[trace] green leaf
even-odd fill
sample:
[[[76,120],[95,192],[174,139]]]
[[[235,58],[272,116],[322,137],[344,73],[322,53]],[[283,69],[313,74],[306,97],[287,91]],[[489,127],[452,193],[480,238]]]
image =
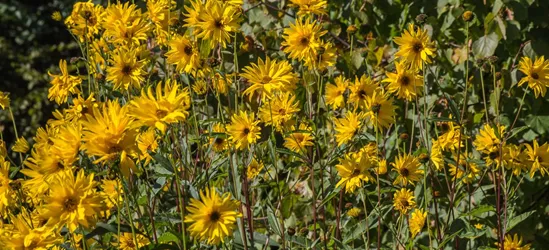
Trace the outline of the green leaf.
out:
[[[494,205],[481,205],[467,213],[461,214],[460,217],[466,217],[470,216],[479,217],[483,214],[489,212],[494,212],[495,210],[493,206]]]
[[[538,133],[540,134],[544,134],[547,130],[546,124],[549,124],[549,116],[543,116],[535,115],[531,115],[525,121],[527,125]]]
[[[512,219],[509,220],[509,223],[507,227],[507,232],[508,232],[517,225],[528,218],[528,217],[534,213],[536,212],[534,211],[529,211],[512,218]]]
[[[352,53],[351,57],[352,63],[355,68],[355,69],[359,69],[361,66],[364,60],[364,58],[359,51],[354,51],[356,52],[350,52]]]
[[[158,242],[161,243],[178,242],[179,240],[179,238],[174,234],[170,232],[167,232],[163,234],[158,238]]]
[[[498,45],[499,39],[498,35],[493,32],[480,38],[474,42],[472,46],[473,52],[475,54],[476,58],[483,58],[491,56],[494,54],[496,49]]]

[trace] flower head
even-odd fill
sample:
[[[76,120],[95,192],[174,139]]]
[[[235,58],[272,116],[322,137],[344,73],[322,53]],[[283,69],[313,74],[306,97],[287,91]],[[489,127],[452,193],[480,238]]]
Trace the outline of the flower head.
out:
[[[404,154],[397,157],[396,161],[392,164],[394,168],[392,169],[398,173],[398,175],[393,183],[397,185],[405,186],[409,184],[413,185],[423,177],[424,170],[419,170],[420,164],[416,157],[408,154]]]
[[[505,235],[503,246],[496,242],[495,245],[500,248],[504,250],[530,250],[530,244],[523,245],[523,241],[522,237],[517,234],[512,235],[514,236],[509,235]]]
[[[176,66],[176,70],[181,73],[192,73],[197,70],[200,66],[200,57],[198,49],[194,43],[187,37],[178,35],[170,40],[169,44],[170,48],[166,54],[168,63],[175,64]]]
[[[113,54],[109,61],[111,65],[107,69],[107,75],[106,80],[112,82],[115,90],[122,88],[122,89],[127,90],[133,87],[138,89],[141,87],[141,83],[145,80],[144,78],[145,72],[142,67],[143,67],[144,61],[137,58],[137,49],[128,49],[123,47],[119,47],[119,48],[113,51]]]
[[[414,26],[413,24],[409,24],[408,28],[401,37],[394,38],[394,42],[399,45],[399,49],[395,56],[397,58],[401,58],[405,64],[407,68],[414,70],[423,68],[423,62],[427,63],[431,63],[431,57],[435,55],[435,50],[434,45],[431,41],[426,31]]]
[[[536,58],[534,62],[528,57],[523,57],[519,63],[519,70],[526,75],[518,83],[518,87],[525,83],[528,83],[528,87],[532,89],[536,98],[540,96],[544,97],[546,93],[546,89],[549,85],[549,60],[545,60],[543,56]]]
[[[416,206],[416,204],[414,200],[415,198],[413,194],[409,189],[403,188],[401,189],[396,191],[393,200],[393,205],[396,210],[403,214],[405,214]]]
[[[321,42],[320,37],[328,31],[322,31],[320,24],[310,18],[306,19],[297,19],[295,24],[290,24],[289,28],[284,29],[284,41],[281,45],[285,46],[284,52],[289,53],[290,58],[312,63],[319,55],[319,51],[321,48]]]
[[[395,62],[397,73],[386,72],[387,78],[381,82],[388,82],[387,91],[396,94],[397,98],[406,100],[411,101],[419,95],[423,90],[423,77],[416,74],[414,70],[407,69],[403,63]]]
[[[358,132],[362,124],[361,120],[363,119],[364,115],[363,113],[357,113],[348,111],[343,118],[339,118],[334,121],[335,128],[336,134],[335,133],[336,140],[339,146],[351,140]]]
[[[237,211],[239,204],[237,201],[232,201],[230,193],[226,193],[221,197],[214,188],[213,188],[200,191],[200,200],[191,198],[190,204],[187,208],[188,212],[184,222],[191,224],[188,229],[192,236],[200,240],[205,241],[209,244],[214,245],[224,242],[225,238],[232,234],[232,232],[236,226],[236,219],[243,215]]]
[[[340,164],[336,165],[336,168],[341,179],[335,186],[338,187],[344,185],[346,193],[353,193],[358,188],[362,187],[364,182],[373,182],[374,179],[370,173],[369,170],[374,167],[374,163],[371,158],[367,155],[361,152],[353,152],[348,154],[342,159],[340,159]]]
[[[326,85],[325,94],[326,104],[331,106],[334,109],[340,108],[344,106],[345,102],[345,98],[344,95],[346,90],[349,85],[349,84],[348,80],[343,76],[341,75],[336,78],[335,78],[334,82],[335,84],[330,83]]]
[[[413,239],[422,229],[425,224],[425,221],[427,217],[427,212],[425,212],[421,209],[417,209],[412,212],[411,217],[409,220],[409,225],[411,234]]]
[[[286,92],[275,95],[272,99],[267,100],[259,109],[259,117],[266,125],[270,125],[274,127],[278,131],[282,131],[282,128],[295,118],[295,114],[300,111],[299,105],[294,94],[290,92]]]
[[[81,84],[82,80],[79,76],[72,76],[68,74],[67,66],[67,62],[64,60],[60,60],[59,66],[61,73],[60,75],[55,75],[48,72],[49,76],[53,78],[50,83],[52,85],[48,92],[48,100],[55,100],[57,104],[62,104],[67,102],[68,97],[72,94],[79,94],[80,92],[78,86]]]
[[[260,128],[258,125],[259,121],[256,121],[255,118],[254,113],[249,113],[241,111],[239,114],[234,114],[231,119],[232,123],[226,128],[230,136],[229,139],[235,144],[235,148],[242,150],[249,147],[249,145],[255,143],[260,136]]]
[[[243,70],[242,77],[246,78],[251,84],[242,94],[248,95],[251,100],[254,93],[259,93],[264,101],[268,97],[270,98],[274,92],[281,91],[289,91],[294,89],[297,81],[297,75],[293,71],[292,66],[286,61],[271,60],[268,56],[265,61],[259,58],[257,64],[254,63],[250,66],[246,66]]]

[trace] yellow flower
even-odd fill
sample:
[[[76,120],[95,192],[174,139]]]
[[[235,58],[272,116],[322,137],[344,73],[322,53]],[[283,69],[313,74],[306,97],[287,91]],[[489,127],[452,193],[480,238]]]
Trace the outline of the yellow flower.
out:
[[[264,62],[260,57],[257,64],[254,63],[250,66],[246,66],[243,70],[242,77],[246,78],[251,84],[242,94],[248,95],[251,100],[254,93],[259,93],[264,101],[267,97],[271,97],[273,92],[280,91],[289,91],[295,89],[295,84],[297,81],[297,75],[293,71],[292,66],[286,61],[282,61],[278,62],[267,57]]]
[[[336,135],[335,134],[336,140],[339,146],[346,143],[352,139],[358,132],[362,124],[361,120],[363,119],[364,115],[361,113],[357,113],[349,111],[345,115],[345,117],[334,120]]]
[[[123,250],[131,250],[140,249],[150,244],[150,241],[144,236],[140,234],[136,234],[135,237],[137,241],[137,245],[134,241],[134,237],[132,233],[124,232],[118,239],[118,235],[114,235],[115,239],[116,237],[116,242],[113,243],[113,245],[118,247],[118,249]]]
[[[411,232],[413,238],[420,232],[425,224],[425,221],[427,217],[427,212],[424,212],[423,209],[417,209],[412,212],[411,217],[409,221],[410,232]]]
[[[0,91],[0,108],[5,109],[10,107],[10,102],[9,93]]]
[[[380,159],[382,160],[378,160],[378,166],[374,169],[375,171],[378,175],[382,175],[386,173],[387,173],[387,163],[386,159]]]
[[[127,2],[123,4],[119,2],[115,4],[111,4],[107,7],[105,17],[103,20],[103,27],[105,28],[105,32],[104,36],[106,40],[115,44],[130,46],[140,45],[142,41],[147,41],[147,34],[150,30],[150,26],[148,20],[144,19],[140,9],[137,5]]]
[[[159,45],[166,45],[171,34],[167,32],[173,33],[173,30],[169,30],[170,23],[179,20],[179,13],[176,11],[169,11],[176,8],[176,2],[172,0],[147,0],[146,4],[147,10],[147,15],[153,23],[154,27],[153,31]]]
[[[216,94],[227,94],[229,91],[229,89],[232,84],[232,80],[234,76],[235,75],[230,75],[228,74],[222,75],[219,73],[215,73],[212,79],[212,85],[214,90]]]
[[[503,157],[504,165],[507,169],[511,169],[514,175],[516,176],[520,175],[523,170],[525,171],[528,169],[527,162],[527,157],[526,153],[522,149],[522,145],[518,146],[519,145],[510,144],[503,146]]]
[[[328,31],[321,31],[321,26],[315,21],[310,18],[304,19],[296,19],[295,24],[290,24],[290,27],[284,29],[284,33],[282,45],[286,47],[282,50],[286,53],[289,53],[289,58],[295,59],[311,63],[319,56],[319,51],[321,47],[321,42],[320,37]]]
[[[436,170],[439,170],[443,168],[444,166],[444,159],[442,153],[442,149],[438,141],[434,140],[432,140],[431,149],[430,161],[432,162],[435,167]]]
[[[392,100],[389,100],[387,96],[382,93],[378,91],[374,91],[374,92],[371,96],[367,96],[365,102],[367,111],[365,114],[365,116],[368,120],[369,125],[381,131],[384,128],[388,128],[394,121],[395,111],[396,107],[393,105]]]
[[[434,45],[431,41],[426,31],[414,26],[413,24],[409,24],[408,28],[401,37],[394,38],[394,42],[399,45],[399,49],[395,56],[397,58],[401,58],[408,68],[414,70],[423,68],[423,62],[427,63],[431,63],[430,57],[435,56],[435,50]]]
[[[93,115],[87,115],[87,120],[82,122],[84,130],[82,134],[84,143],[81,149],[86,152],[89,156],[95,156],[99,157],[94,162],[95,164],[100,163],[104,164],[113,160],[120,159],[121,171],[127,178],[130,174],[130,170],[137,171],[135,164],[130,157],[136,158],[138,150],[135,142],[137,133],[132,127],[134,126],[132,118],[128,115],[128,106],[121,107],[117,100],[113,100],[103,104],[100,108],[93,108]]]
[[[15,194],[10,185],[11,181],[12,182],[9,176],[10,174],[10,165],[9,161],[6,161],[4,157],[0,155],[0,213],[3,218],[7,218],[8,213],[7,212],[7,207],[11,206],[15,198]]]
[[[49,186],[53,181],[65,168],[58,157],[55,155],[51,154],[49,149],[45,147],[39,147],[35,144],[30,157],[25,160],[23,165],[27,166],[20,171],[29,178],[23,181],[23,188],[29,192],[29,196],[33,199],[33,201],[42,199],[40,198],[49,191]]]
[[[297,14],[298,16],[305,15],[310,15],[314,14],[318,15],[322,15],[326,14],[327,1],[323,0],[290,0],[291,2],[290,7],[295,7],[299,8],[299,10]]]
[[[530,144],[525,144],[527,151],[528,158],[528,162],[530,166],[530,176],[533,177],[535,172],[539,171],[543,177],[547,173],[549,173],[549,144],[545,143],[540,147],[538,143],[535,139],[533,142],[533,146],[528,145]]]
[[[474,226],[476,229],[481,230],[484,228],[484,225],[479,223],[476,223]]]
[[[202,95],[206,94],[208,89],[206,81],[203,79],[198,79],[193,83],[192,88],[193,92],[197,94],[198,95]]]
[[[396,62],[395,64],[397,73],[386,72],[387,78],[381,82],[388,82],[387,91],[390,93],[394,93],[399,99],[403,99],[411,101],[419,95],[423,90],[423,76],[417,75],[414,70],[407,69],[403,63]]]
[[[94,97],[94,93],[92,93],[85,99],[80,95],[79,94],[77,98],[73,99],[73,104],[68,107],[68,109],[65,109],[66,115],[68,120],[72,121],[76,121],[81,122],[79,121],[85,120],[85,115],[88,114],[92,115],[92,111],[94,107],[98,107],[98,103],[97,103],[95,98]]]
[[[514,236],[509,235],[505,235],[505,238],[504,242],[503,247],[498,243],[496,241],[495,245],[499,248],[503,249],[504,250],[530,250],[530,244],[525,244],[527,245],[522,246],[522,241],[523,241],[522,237],[519,237],[518,234],[514,234]]]
[[[459,125],[456,125],[452,122],[445,122],[441,123],[441,131],[443,134],[438,137],[437,141],[442,151],[446,151],[448,150],[453,151],[457,150],[461,146],[462,148],[465,144],[464,142],[467,140],[468,136],[461,134],[461,130]],[[461,144],[459,139],[461,138]]]
[[[344,94],[347,89],[347,87],[349,84],[348,80],[343,76],[341,75],[334,79],[334,84],[330,83],[326,85],[325,93],[326,104],[332,106],[333,110],[344,106],[345,103]]]
[[[29,145],[25,138],[23,137],[21,137],[17,139],[12,149],[15,152],[22,153],[26,153],[29,149]]]
[[[295,129],[295,126],[292,126],[292,131],[289,135],[285,137],[284,147],[285,147],[297,153],[305,153],[307,147],[314,146],[313,140],[314,140],[313,136],[311,133],[311,128],[305,123],[301,123],[297,129]]]
[[[355,108],[359,107],[364,107],[366,103],[366,98],[372,95],[378,88],[378,84],[369,77],[364,75],[363,74],[360,78],[356,77],[353,85],[349,87],[350,91],[349,102],[354,104]]]
[[[247,179],[254,179],[261,171],[264,167],[264,166],[263,162],[259,161],[259,163],[255,158],[248,164],[247,169]]]
[[[51,18],[55,21],[61,21],[63,18],[60,12],[61,11],[55,11],[51,14]]]
[[[249,144],[254,144],[260,137],[260,128],[258,125],[259,121],[255,121],[254,113],[248,113],[240,110],[239,114],[234,114],[231,119],[232,122],[227,128],[229,134],[229,138],[234,144],[235,148],[241,150],[249,147]]]
[[[78,2],[74,4],[73,9],[70,16],[65,19],[65,23],[72,33],[78,36],[82,42],[87,39],[91,39],[96,34],[98,34],[101,28],[101,24],[104,11],[103,7],[100,5],[95,5],[91,0],[87,2]]]
[[[145,80],[144,78],[145,72],[143,68],[144,61],[137,58],[137,49],[127,49],[123,47],[118,47],[120,48],[114,50],[112,56],[109,60],[110,65],[107,69],[107,75],[106,80],[112,82],[115,90],[122,88],[124,90],[128,90],[132,87],[139,89],[141,87],[141,83]]]
[[[190,204],[187,208],[188,212],[184,222],[192,224],[188,228],[191,234],[191,236],[199,240],[204,241],[211,245],[217,245],[221,242],[224,242],[226,237],[231,235],[236,226],[236,219],[243,215],[237,211],[240,202],[231,200],[231,196],[230,193],[226,193],[222,196],[219,195],[214,188],[213,188],[200,191],[200,200],[191,198]]]
[[[70,232],[74,232],[79,226],[86,228],[90,228],[95,225],[97,217],[103,208],[103,199],[95,190],[96,184],[93,179],[95,175],[91,174],[86,176],[83,170],[80,170],[75,177],[72,171],[68,170],[54,179],[50,189],[50,194],[46,199],[43,213],[44,217],[49,218],[48,225],[53,225],[66,226]]]
[[[353,193],[358,188],[362,187],[363,182],[374,182],[375,180],[369,172],[369,169],[373,168],[374,166],[372,159],[365,154],[361,153],[355,153],[354,152],[346,154],[344,158],[340,159],[340,164],[336,165],[336,168],[341,179],[336,185],[336,188],[343,185],[345,186],[345,193]]]
[[[191,73],[197,70],[200,66],[200,56],[198,50],[193,42],[187,37],[179,35],[171,39],[169,43],[170,48],[166,54],[167,59],[168,63],[175,64],[176,66],[176,70],[180,73]]]
[[[105,204],[106,216],[110,215],[110,210],[116,207],[120,204],[123,204],[123,187],[121,183],[120,179],[113,180],[103,179],[101,185],[101,192],[99,193],[103,198]]]
[[[60,126],[56,135],[49,140],[54,144],[51,146],[50,153],[56,156],[62,163],[65,167],[71,167],[74,162],[78,159],[78,155],[81,144],[81,140],[82,130],[81,124],[75,123],[77,124],[68,124]]]
[[[325,70],[329,67],[335,65],[337,58],[336,49],[332,43],[328,42],[320,41],[320,46],[318,50],[318,55],[315,57],[311,57],[305,61],[304,65],[309,68],[315,70],[313,69]]]
[[[451,176],[453,176],[453,180],[460,180],[464,183],[471,183],[480,175],[480,170],[476,163],[468,160],[466,155],[461,154],[458,166],[454,164],[449,164],[449,171]],[[457,155],[454,155],[454,160],[457,161]],[[473,155],[469,155],[470,159]]]
[[[500,125],[498,131],[498,135],[496,135],[496,132],[492,126],[486,123],[480,130],[473,144],[475,146],[476,150],[484,154],[488,154],[489,155],[495,152],[499,153],[499,147],[501,142],[500,138],[504,135],[505,130],[505,126]]]
[[[232,5],[224,3],[220,1],[207,1],[204,7],[199,14],[200,18],[198,23],[199,29],[196,30],[195,35],[199,38],[209,41],[211,48],[219,44],[224,48],[225,48],[230,39],[230,33],[239,31],[241,19],[240,15],[240,10]]]
[[[414,156],[406,153],[398,156],[394,163],[392,163],[394,172],[395,170],[398,174],[398,175],[393,183],[394,185],[398,185],[405,186],[409,184],[415,185],[415,181],[416,182],[423,178],[424,171],[419,169],[420,165],[419,160]]]
[[[0,246],[4,249],[49,249],[58,243],[62,243],[62,239],[58,234],[56,229],[52,227],[39,227],[39,225],[34,225],[28,216],[24,216],[30,213],[23,208],[23,211],[19,215],[11,217],[11,225],[2,225],[2,227],[6,229],[0,236]]]
[[[536,98],[540,96],[544,97],[546,93],[546,89],[549,85],[549,60],[545,60],[543,55],[534,61],[527,57],[523,57],[519,63],[519,70],[526,75],[518,83],[518,87],[525,83],[528,83],[528,87],[533,90]]]
[[[212,132],[214,133],[221,134],[223,135],[214,135],[210,136],[210,144],[211,144],[214,151],[219,152],[228,149],[228,143],[226,137],[226,130],[223,124],[217,123],[213,125]]]
[[[360,216],[361,210],[360,208],[354,207],[352,208],[347,211],[347,215],[351,217],[356,218],[359,216]]]
[[[271,99],[266,100],[266,102],[260,107],[258,116],[266,125],[270,125],[274,127],[277,131],[281,131],[284,126],[288,125],[289,122],[295,118],[295,114],[300,111],[299,105],[294,94],[289,92],[284,92],[276,95]]]
[[[402,188],[402,189],[396,191],[393,200],[393,205],[396,210],[403,214],[405,214],[410,210],[414,208],[415,208],[416,204],[414,200],[415,198],[412,192],[406,188]]]
[[[78,88],[81,83],[82,79],[77,76],[72,76],[68,74],[67,66],[67,62],[64,60],[60,60],[59,67],[62,75],[55,75],[48,72],[49,76],[53,78],[50,83],[52,85],[49,89],[48,94],[48,100],[55,100],[57,104],[62,104],[67,102],[68,97],[72,94],[79,94],[80,92],[79,88]]]
[[[145,131],[140,133],[137,137],[137,147],[138,147],[140,151],[139,158],[141,160],[145,160],[145,165],[149,165],[147,164],[153,159],[149,152],[153,152],[153,153],[157,151],[158,147],[157,137],[154,129],[149,128],[149,129]]]
[[[158,84],[155,89],[149,87],[146,91],[142,88],[141,95],[130,102],[129,113],[130,116],[135,118],[138,124],[157,128],[164,134],[168,125],[179,122],[185,121],[189,114],[187,110],[190,108],[190,96],[187,88],[180,89],[180,85],[176,82],[167,80],[164,84]]]

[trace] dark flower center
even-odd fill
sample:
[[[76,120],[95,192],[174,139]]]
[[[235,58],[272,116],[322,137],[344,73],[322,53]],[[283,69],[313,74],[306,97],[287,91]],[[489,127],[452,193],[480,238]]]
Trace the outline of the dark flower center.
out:
[[[184,53],[189,56],[192,55],[192,47],[190,46],[185,46],[184,49]]]
[[[84,11],[82,11],[81,15],[85,20],[89,20],[92,16],[92,13],[90,11],[86,10]]]
[[[499,153],[498,151],[494,151],[489,153],[489,158],[493,160],[499,157]]]
[[[410,81],[409,77],[407,76],[402,76],[400,79],[400,81],[401,85],[405,86],[409,85]]]
[[[224,139],[222,138],[216,138],[215,141],[216,144],[222,144],[224,141]]]
[[[365,90],[360,90],[358,93],[361,99],[365,98],[367,94]]]
[[[164,118],[168,113],[167,111],[163,110],[157,110],[156,113],[157,117],[160,119]]]
[[[399,170],[400,175],[404,177],[410,176],[409,175],[409,170],[407,168],[403,168]]]
[[[123,65],[122,72],[125,75],[130,75],[132,71],[132,70],[131,66],[127,65],[125,65],[124,67]]]
[[[223,23],[221,19],[217,20],[215,20],[214,25],[215,27],[219,29],[223,28],[224,24],[223,26]]]
[[[213,211],[210,215],[209,217],[211,222],[217,222],[220,218],[221,216],[219,212],[215,211]]]
[[[423,45],[420,43],[415,43],[413,46],[413,50],[415,53],[419,53],[423,48]]]
[[[250,129],[249,128],[245,128],[243,131],[244,134],[246,135],[250,133]]]
[[[131,241],[127,242],[127,246],[131,248],[135,248],[135,244],[134,244],[133,240],[129,240]]]
[[[300,39],[300,43],[305,46],[309,44],[309,39],[307,37],[303,37]]]
[[[280,115],[285,115],[286,114],[286,110],[282,108],[280,109],[278,110],[280,111],[278,111]]]
[[[401,202],[402,206],[404,207],[408,207],[409,205],[409,203],[407,199],[403,198],[402,197]]]
[[[273,79],[269,76],[265,76],[262,78],[262,82],[263,84],[267,84]]]
[[[78,204],[76,200],[73,197],[69,197],[66,201],[65,199],[64,208],[67,211],[72,211],[76,210]]]
[[[358,176],[361,172],[359,169],[354,169],[352,175],[354,177]]]
[[[539,77],[538,73],[534,72],[531,74],[531,78],[535,79],[535,80],[539,79]]]

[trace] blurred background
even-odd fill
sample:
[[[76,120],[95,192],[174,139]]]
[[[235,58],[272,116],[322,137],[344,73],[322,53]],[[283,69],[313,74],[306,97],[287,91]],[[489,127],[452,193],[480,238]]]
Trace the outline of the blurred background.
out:
[[[16,121],[19,134],[31,139],[38,127],[52,117],[52,112],[55,108],[55,104],[47,99],[49,80],[48,71],[58,74],[58,63],[60,59],[70,60],[71,57],[79,56],[78,46],[64,26],[62,22],[53,20],[51,16],[53,12],[58,11],[65,17],[69,14],[75,1],[71,0],[37,1],[33,0],[1,0],[0,5],[0,54],[0,91],[10,92],[11,105]],[[14,141],[13,126],[8,112],[0,112],[0,129],[3,129],[4,140],[9,143]]]

